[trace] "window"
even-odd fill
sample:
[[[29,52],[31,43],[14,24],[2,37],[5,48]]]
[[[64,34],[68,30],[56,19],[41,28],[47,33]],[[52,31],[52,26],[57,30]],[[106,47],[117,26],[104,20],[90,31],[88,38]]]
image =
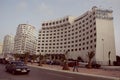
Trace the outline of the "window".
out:
[[[76,47],[79,45],[75,44]]]
[[[89,44],[88,40],[86,43],[87,44]]]
[[[79,48],[79,51],[81,51],[81,48]]]
[[[85,45],[85,43],[82,44]]]
[[[81,41],[81,39],[78,40]]]
[[[81,23],[82,22],[79,22],[79,26]]]
[[[71,51],[74,51],[72,48]]]
[[[81,30],[78,32],[81,33]]]
[[[88,20],[88,18],[85,19]]]
[[[87,26],[86,29],[89,29]]]
[[[83,37],[85,34],[86,33],[83,33]]]
[[[84,46],[83,49],[84,50],[85,50]]]
[[[96,28],[93,29],[96,30]]]
[[[88,25],[88,22],[85,24]]]
[[[96,45],[93,46],[96,48]]]
[[[92,32],[92,30],[89,31]]]
[[[71,42],[74,43],[74,41]]]
[[[82,39],[85,40],[85,38]]]
[[[77,51],[77,48],[74,50]]]
[[[78,30],[78,28],[75,29]]]
[[[94,33],[94,36],[96,36],[96,33]]]
[[[78,38],[78,36],[75,36],[75,38]]]
[[[58,24],[58,21],[55,23]]]
[[[78,45],[81,46],[81,44]]]
[[[94,39],[94,42],[96,42],[96,39]]]
[[[78,40],[75,40],[75,42],[78,42]]]
[[[89,39],[89,37],[88,35],[86,39]]]
[[[84,23],[86,21],[83,20],[82,22]]]
[[[92,40],[89,42],[92,43],[94,41]]]
[[[90,35],[91,38],[94,36]]]
[[[92,26],[93,25],[90,25],[90,29]]]
[[[94,25],[96,25],[95,21],[93,24]]]
[[[81,29],[81,26],[79,26],[79,29]]]
[[[92,46],[89,47],[92,48]]]
[[[82,30],[85,31],[85,29]]]
[[[51,23],[48,24],[51,25]]]
[[[86,34],[89,34],[89,32],[86,32]]]
[[[86,49],[89,49],[89,47],[86,47]]]

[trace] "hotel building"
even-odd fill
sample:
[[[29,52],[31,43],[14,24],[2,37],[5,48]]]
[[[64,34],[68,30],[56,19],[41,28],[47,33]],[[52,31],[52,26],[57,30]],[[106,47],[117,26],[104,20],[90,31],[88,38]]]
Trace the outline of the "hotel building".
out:
[[[37,41],[36,38],[36,32],[35,27],[28,24],[19,24],[17,30],[15,37],[14,52],[15,53],[20,54],[24,54],[25,52],[29,52],[31,54],[35,54],[36,52]]]
[[[42,24],[42,29],[40,29],[39,34],[38,41],[38,45],[37,52],[43,54],[63,54],[67,51],[69,51],[68,54],[68,58],[71,59],[76,59],[80,56],[85,62],[88,60],[87,54],[91,51],[95,51],[95,55],[93,60],[100,64],[104,65],[108,65],[110,59],[111,60],[111,64],[114,62],[112,61],[116,61],[115,41],[114,38],[114,30],[113,23],[112,10],[102,9],[96,8],[98,7],[93,7],[92,9],[77,17],[75,17],[67,16],[60,19],[44,22]],[[110,56],[110,58],[108,57]],[[109,54],[110,52],[110,55]]]

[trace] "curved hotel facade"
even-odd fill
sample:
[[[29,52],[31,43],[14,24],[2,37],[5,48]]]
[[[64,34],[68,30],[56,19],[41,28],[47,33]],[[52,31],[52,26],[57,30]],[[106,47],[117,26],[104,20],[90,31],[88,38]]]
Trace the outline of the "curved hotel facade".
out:
[[[100,64],[104,65],[108,65],[110,59],[112,65],[113,60],[114,61],[116,61],[115,52],[116,54],[115,49],[114,33],[113,22],[112,11],[110,10],[98,9],[97,7],[93,7],[92,9],[86,12],[80,16],[79,17],[75,17],[67,16],[63,18],[57,20],[45,22],[42,23],[42,30],[41,28],[39,32],[38,43],[38,47],[37,52],[43,54],[63,54],[67,51],[69,51],[68,54],[68,58],[71,59],[76,59],[80,56],[84,61],[87,61],[88,60],[87,55],[87,53],[91,51],[95,51],[95,55],[94,60],[95,61]],[[109,54],[110,52],[110,56]]]

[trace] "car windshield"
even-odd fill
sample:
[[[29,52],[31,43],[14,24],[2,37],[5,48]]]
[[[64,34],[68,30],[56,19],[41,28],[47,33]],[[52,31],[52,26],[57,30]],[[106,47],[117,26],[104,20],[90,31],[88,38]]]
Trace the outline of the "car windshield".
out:
[[[15,62],[11,63],[14,64],[18,66],[22,66],[26,65],[22,62]]]

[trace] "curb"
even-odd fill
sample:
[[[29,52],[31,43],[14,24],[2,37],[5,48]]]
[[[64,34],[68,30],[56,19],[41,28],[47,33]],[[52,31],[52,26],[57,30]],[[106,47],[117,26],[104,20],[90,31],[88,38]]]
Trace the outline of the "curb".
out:
[[[105,76],[92,74],[83,73],[73,72],[65,70],[58,70],[50,68],[42,67],[34,65],[29,65],[28,63],[28,66],[35,67],[35,68],[39,68],[49,70],[60,72],[68,73],[81,75],[86,76],[98,77],[112,80],[120,80],[120,78],[114,77],[109,76],[111,77],[108,76]]]
[[[120,71],[120,68],[116,68],[108,67],[101,67],[101,69],[108,70],[119,71]]]

